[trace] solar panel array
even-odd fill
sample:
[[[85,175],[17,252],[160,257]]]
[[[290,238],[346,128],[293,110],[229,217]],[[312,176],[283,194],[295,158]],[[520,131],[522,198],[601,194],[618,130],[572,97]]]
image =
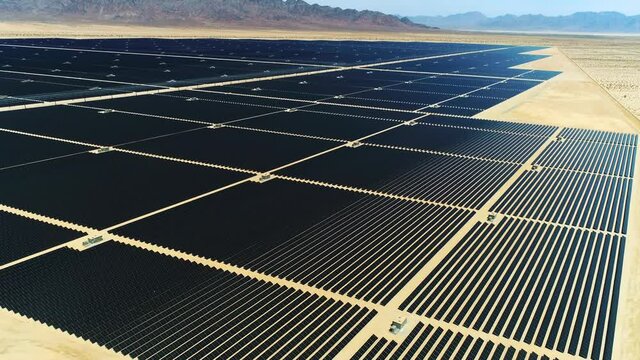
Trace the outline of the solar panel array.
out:
[[[612,356],[638,144],[637,135],[498,121],[471,117],[558,75],[516,66],[545,57],[526,53],[541,48],[474,44],[186,39],[13,39],[0,42],[0,307],[126,355],[139,358],[302,359],[318,358],[395,359],[606,359]],[[400,333],[389,332],[392,318],[408,319]]]

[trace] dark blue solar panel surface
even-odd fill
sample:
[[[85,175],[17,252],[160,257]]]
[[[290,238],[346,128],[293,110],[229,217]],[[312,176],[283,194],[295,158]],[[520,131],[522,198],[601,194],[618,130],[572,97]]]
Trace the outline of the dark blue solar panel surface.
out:
[[[62,157],[92,150],[92,148],[87,146],[51,140],[32,136],[0,131],[0,169],[4,169],[29,163],[34,163],[49,159]]]
[[[120,234],[145,241],[220,260],[228,260],[241,252],[245,252],[244,257],[258,256],[267,249],[276,247],[290,238],[352,202],[363,197],[363,195],[277,180],[273,180],[263,184],[247,183],[207,197],[150,218],[144,221],[136,222],[115,231]],[[215,233],[204,230],[213,226],[218,229]]]
[[[311,107],[295,112],[282,112],[274,114],[257,117],[233,123],[236,126],[293,133],[305,135],[347,140],[354,140],[365,136],[388,128],[397,125],[398,121],[389,119],[376,119],[359,117],[337,114],[332,114],[312,112]]]
[[[113,145],[184,131],[206,125],[191,122],[170,120],[165,118],[114,112],[110,113],[103,113],[99,110],[78,106],[60,106],[37,108],[18,111],[0,112],[0,128],[13,130],[95,144],[104,146]]]
[[[440,325],[425,321],[411,324],[402,340],[387,332],[358,338],[356,359],[465,357],[469,358],[550,359],[550,349],[595,359],[611,357],[638,144],[638,135],[479,119],[478,114],[554,78],[559,72],[528,69],[527,63],[547,57],[533,52],[543,47],[448,43],[199,39],[49,39],[0,39],[0,111],[0,137],[0,264],[25,260],[0,271],[1,306],[136,358],[334,358],[376,314],[370,304],[401,304],[400,309],[438,319]],[[54,247],[85,235],[86,226],[98,230],[116,225],[109,232],[149,244],[171,257],[111,242],[80,252]],[[226,263],[223,268],[285,282],[286,286],[226,272],[214,261],[207,267],[174,258],[176,251]],[[525,351],[494,340],[502,336],[529,344],[539,351]],[[477,211],[483,218],[490,205],[498,217],[469,225]],[[474,337],[446,328],[448,323],[475,329]],[[527,282],[516,281],[511,274],[533,274]],[[23,258],[44,249],[54,251],[31,259]],[[321,289],[333,299],[309,293]],[[506,309],[516,309],[517,316],[507,317]]]
[[[306,41],[284,40],[278,41],[256,40],[194,39],[183,39],[177,40],[161,39],[20,39],[7,39],[2,42],[7,44],[41,46],[45,47],[104,50],[133,53],[137,52],[152,53],[160,55],[188,55],[196,57],[218,57],[236,59],[249,59],[265,61],[275,61],[338,65],[370,63],[402,59],[475,51],[503,47],[495,45],[440,43],[410,43],[339,41]]]
[[[278,103],[265,104],[261,100],[255,101],[251,98],[237,97],[229,99],[221,95],[211,94],[202,94],[199,98],[184,96],[185,94],[177,94],[169,93],[169,94],[128,97],[110,100],[94,101],[83,103],[83,105],[102,109],[108,109],[150,115],[209,123],[221,123],[265,114],[285,110],[292,104]]]
[[[84,233],[45,223],[8,213],[0,212],[0,266],[10,262],[52,247],[75,239],[85,235]]]
[[[339,142],[317,139],[313,139],[224,127],[219,129],[202,129],[135,143],[123,147],[127,149],[177,158],[262,172],[270,170],[307,157],[339,145]]]
[[[338,352],[367,322],[376,312],[316,295],[240,276],[224,271],[112,242],[84,252],[62,249],[38,258],[31,264],[21,264],[0,273],[1,306],[132,357],[143,359],[157,359],[164,355],[179,358],[189,355],[200,356],[206,354],[222,358],[246,355],[250,358],[262,352],[285,354],[290,350],[297,354],[311,353],[317,349],[330,354]],[[287,347],[284,339],[297,338],[293,345]],[[312,314],[311,320],[303,321],[306,314]],[[325,325],[326,317],[331,317],[333,321]],[[327,327],[330,333],[321,336]],[[226,347],[218,346],[228,340]]]
[[[0,171],[0,203],[22,209],[91,227],[102,228],[119,223],[231,183],[246,177],[246,175],[212,168],[186,165],[181,163],[115,152],[99,154],[87,153]]]

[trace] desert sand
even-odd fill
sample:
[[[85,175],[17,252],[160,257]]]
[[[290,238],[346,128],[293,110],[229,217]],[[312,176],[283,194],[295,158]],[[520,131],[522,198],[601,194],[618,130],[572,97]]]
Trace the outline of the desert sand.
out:
[[[15,360],[55,360],[59,359],[82,360],[106,360],[123,359],[124,357],[111,351],[58,330],[36,322],[32,320],[15,314],[4,309],[0,308],[0,358]]]
[[[479,114],[475,117],[490,119],[520,122],[524,122],[607,131],[630,132],[640,131],[640,122],[632,113],[619,103],[611,98],[610,94],[588,76],[585,72],[569,59],[558,49],[558,48],[555,47],[532,52],[532,54],[550,55],[550,57],[519,66],[523,69],[550,70],[563,71],[560,75]]]
[[[640,37],[571,36],[491,34],[433,31],[420,33],[343,32],[307,30],[246,29],[158,28],[153,27],[76,24],[71,25],[38,23],[0,23],[0,38],[15,37],[173,37],[180,38],[203,37],[283,39],[338,39],[491,43],[552,46],[537,53],[552,55],[549,58],[522,65],[523,68],[564,71],[560,76],[482,113],[477,117],[615,131],[640,132]],[[0,309],[0,357],[14,359],[32,359],[36,353],[38,359],[114,359],[123,357],[113,352],[63,332]],[[640,327],[640,300],[635,298],[640,291],[640,268],[634,265],[640,260],[639,224],[633,220],[627,247],[615,351],[616,359],[640,359],[640,343],[636,340]],[[632,214],[640,212],[640,197],[637,165]]]

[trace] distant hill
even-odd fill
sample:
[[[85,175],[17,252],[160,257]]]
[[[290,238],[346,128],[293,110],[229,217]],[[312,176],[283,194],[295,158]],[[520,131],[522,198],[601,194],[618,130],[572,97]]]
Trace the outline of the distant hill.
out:
[[[507,15],[490,18],[479,12],[470,12],[445,17],[439,16],[421,16],[411,17],[411,20],[418,23],[427,24],[445,29],[480,30],[532,31],[588,32],[593,33],[640,33],[640,15],[630,16],[615,12],[581,12],[566,16],[558,16],[552,17],[540,15],[525,15],[521,16]]]
[[[429,28],[427,26],[415,24],[408,19],[384,14],[380,12],[348,10],[325,6],[313,5],[301,0],[78,0],[0,0],[0,19],[54,21],[64,21],[68,19],[105,22],[115,22],[158,25],[167,24],[177,24],[197,26],[206,25],[223,25],[297,27],[313,28],[380,29],[416,30]]]

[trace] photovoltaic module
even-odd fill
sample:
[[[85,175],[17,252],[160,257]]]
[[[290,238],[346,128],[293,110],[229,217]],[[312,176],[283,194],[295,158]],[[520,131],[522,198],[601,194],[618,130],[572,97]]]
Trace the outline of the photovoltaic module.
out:
[[[630,205],[637,160],[638,135],[481,119],[475,115],[554,78],[558,72],[527,70],[523,64],[546,57],[529,53],[540,47],[442,43],[188,39],[0,39],[0,307],[132,358],[155,359],[610,359],[613,351],[625,249],[631,220]]]

